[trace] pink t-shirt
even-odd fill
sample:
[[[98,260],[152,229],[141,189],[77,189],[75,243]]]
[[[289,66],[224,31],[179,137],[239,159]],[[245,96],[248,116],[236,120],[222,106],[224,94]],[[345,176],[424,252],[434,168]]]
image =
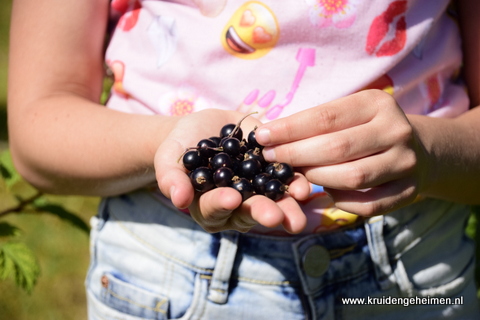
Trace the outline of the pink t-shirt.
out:
[[[228,0],[112,0],[111,7],[113,34],[106,53],[106,62],[114,73],[115,81],[107,107],[125,112],[145,114],[182,115],[208,108],[239,110],[243,112],[258,111],[263,122],[290,115],[297,112],[367,88],[378,88],[392,94],[406,113],[443,117],[454,117],[466,111],[470,103],[464,88],[457,78],[462,58],[460,38],[455,19],[447,12],[448,0],[281,0],[248,1]],[[311,197],[301,203],[308,220],[307,233],[329,230],[354,222],[357,216],[336,209],[321,187],[314,186]],[[263,230],[273,233],[277,230]]]

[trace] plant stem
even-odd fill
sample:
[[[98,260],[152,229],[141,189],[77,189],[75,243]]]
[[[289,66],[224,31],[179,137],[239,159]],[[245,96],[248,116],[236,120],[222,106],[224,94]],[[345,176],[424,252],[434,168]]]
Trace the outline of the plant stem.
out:
[[[28,198],[20,200],[20,201],[16,206],[9,208],[0,211],[0,217],[4,216],[11,213],[17,213],[23,210],[25,206],[26,206],[30,204],[37,199],[43,195],[43,193],[39,191],[36,191],[38,192],[34,195]]]

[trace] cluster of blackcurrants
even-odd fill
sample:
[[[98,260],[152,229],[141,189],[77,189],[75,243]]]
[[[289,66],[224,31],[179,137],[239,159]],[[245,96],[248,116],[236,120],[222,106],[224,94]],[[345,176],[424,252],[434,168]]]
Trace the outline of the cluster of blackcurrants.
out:
[[[283,197],[294,177],[294,169],[287,163],[267,163],[262,154],[263,146],[259,145],[255,138],[255,129],[250,132],[245,140],[243,136],[243,132],[240,127],[241,121],[237,124],[227,124],[222,128],[218,137],[212,137],[199,141],[196,147],[189,148],[183,155],[183,164],[188,171],[193,186],[195,190],[202,193],[217,187],[232,187],[240,192],[244,201],[255,194],[265,196],[276,202]]]

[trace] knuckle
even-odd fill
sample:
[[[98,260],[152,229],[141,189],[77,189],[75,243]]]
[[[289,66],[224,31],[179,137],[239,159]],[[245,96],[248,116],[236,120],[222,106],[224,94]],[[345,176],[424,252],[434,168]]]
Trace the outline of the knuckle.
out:
[[[351,147],[350,141],[343,139],[333,139],[328,142],[328,144],[327,149],[329,154],[332,161],[337,162],[344,160],[346,158],[348,158],[351,151],[352,145]]]
[[[413,171],[416,167],[418,163],[418,159],[417,155],[414,151],[410,150],[409,150],[402,155],[402,159],[403,165],[406,171],[409,172]]]
[[[382,206],[376,201],[370,201],[372,202],[367,202],[362,205],[359,211],[361,211],[359,213],[361,216],[368,217],[368,218],[382,214],[384,210]]]
[[[327,132],[331,130],[331,128],[334,128],[336,124],[337,120],[337,115],[335,112],[328,108],[317,108],[312,119],[313,120],[315,125],[318,126],[321,131],[323,131]]]
[[[413,138],[414,132],[412,127],[410,124],[401,122],[403,123],[397,125],[396,129],[394,133],[394,138],[398,141],[410,142]]]
[[[368,176],[366,172],[361,168],[357,166],[353,166],[349,171],[348,176],[346,180],[346,187],[353,189],[361,189],[365,187],[367,182],[368,182]]]

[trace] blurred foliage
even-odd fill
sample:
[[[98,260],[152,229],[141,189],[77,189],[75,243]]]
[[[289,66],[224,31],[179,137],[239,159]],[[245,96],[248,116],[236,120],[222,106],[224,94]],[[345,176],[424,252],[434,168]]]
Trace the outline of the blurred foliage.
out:
[[[10,214],[33,214],[37,215],[46,214],[51,214],[79,229],[84,232],[87,237],[89,233],[89,227],[80,217],[66,209],[63,205],[51,202],[45,195],[32,187],[25,181],[22,178],[15,169],[9,151],[7,150],[0,153],[0,171],[1,175],[0,186],[0,218]],[[34,286],[40,273],[40,266],[34,254],[27,245],[17,240],[21,230],[16,226],[6,222],[0,222],[0,280],[4,280],[10,277],[14,279],[18,286],[30,293]]]
[[[15,170],[8,149],[0,150],[0,319],[86,319],[86,298],[83,284],[89,261],[89,227],[85,221],[95,214],[99,198],[48,195],[41,193],[26,182]]]

